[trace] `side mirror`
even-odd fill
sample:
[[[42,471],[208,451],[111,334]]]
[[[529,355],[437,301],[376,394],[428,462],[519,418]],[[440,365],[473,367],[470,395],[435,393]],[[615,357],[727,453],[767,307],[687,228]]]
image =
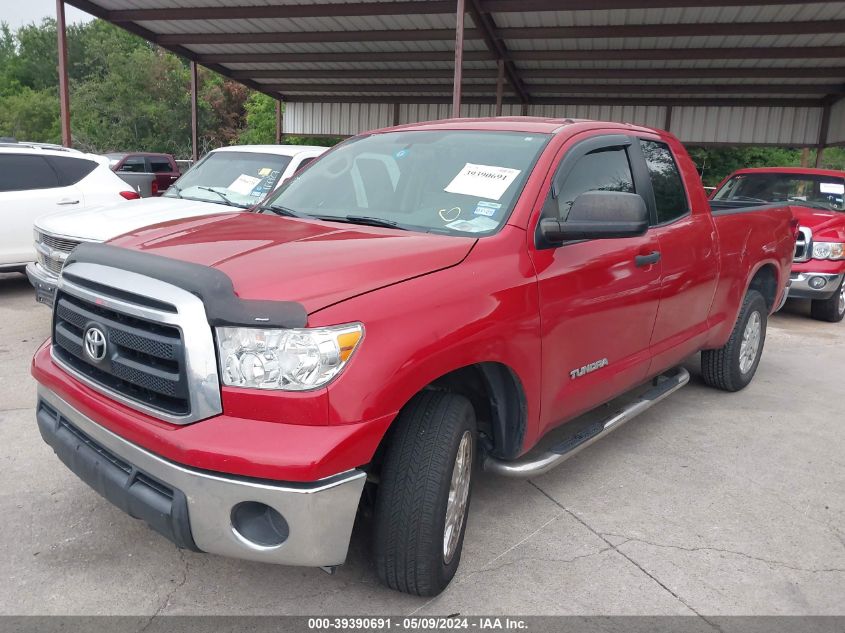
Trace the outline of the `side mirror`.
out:
[[[573,203],[566,221],[552,218],[542,219],[540,223],[541,234],[548,242],[558,243],[570,240],[601,239],[634,237],[642,235],[648,230],[649,223],[648,212],[643,198],[639,194],[605,191],[588,191],[578,196]]]

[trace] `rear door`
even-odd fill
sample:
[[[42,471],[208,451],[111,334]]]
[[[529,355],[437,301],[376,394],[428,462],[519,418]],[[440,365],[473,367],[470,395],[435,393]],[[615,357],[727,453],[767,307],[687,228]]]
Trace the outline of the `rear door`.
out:
[[[659,303],[661,266],[654,253],[660,249],[655,234],[651,231],[640,237],[569,242],[557,247],[544,244],[536,233],[533,256],[538,276],[541,309],[543,397],[541,411],[541,432],[596,406],[645,380],[650,363],[650,342]],[[585,191],[602,190],[641,193],[647,186],[641,164],[631,158],[633,139],[625,134],[593,136],[576,144],[563,154],[543,206],[542,216],[565,218],[574,199]]]
[[[83,197],[77,186],[61,186],[59,176],[49,163],[45,156],[19,153],[0,153],[0,239],[0,265],[24,263],[35,260],[33,225],[36,218],[49,213],[82,206]]]
[[[662,266],[660,284],[660,302],[652,339],[653,364],[649,373],[660,372],[676,364],[699,349],[707,333],[707,318],[714,294],[719,273],[719,266],[715,228],[708,209],[692,207],[692,198],[686,190],[676,158],[669,144],[657,137],[649,138],[638,138],[632,148],[635,159],[644,163],[649,177],[644,194],[652,216],[652,234],[658,239]]]

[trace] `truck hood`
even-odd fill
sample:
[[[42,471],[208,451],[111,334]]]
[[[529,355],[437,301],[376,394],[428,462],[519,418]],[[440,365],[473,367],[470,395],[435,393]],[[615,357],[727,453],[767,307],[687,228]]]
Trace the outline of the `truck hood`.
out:
[[[236,294],[243,299],[290,301],[300,302],[309,313],[351,297],[458,264],[465,258],[476,242],[475,238],[444,236],[383,228],[247,213],[232,213],[163,224],[141,229],[112,241],[113,245],[213,267],[223,272],[232,280]]]
[[[226,205],[209,202],[166,197],[152,197],[115,205],[99,206],[76,210],[63,211],[37,218],[36,227],[46,232],[87,241],[103,242],[140,228],[170,220],[177,220],[216,213],[229,213],[233,208]]]
[[[794,217],[798,220],[800,225],[809,228],[813,231],[813,240],[819,240],[840,241],[845,242],[845,212],[827,211],[805,207],[793,206],[792,208]]]

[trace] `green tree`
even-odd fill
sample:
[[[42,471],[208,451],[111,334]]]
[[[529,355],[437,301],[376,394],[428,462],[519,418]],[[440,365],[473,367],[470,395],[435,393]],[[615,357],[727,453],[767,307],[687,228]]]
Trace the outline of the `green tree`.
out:
[[[53,90],[33,90],[27,87],[23,87],[15,94],[0,97],[0,136],[6,136],[24,140],[32,140],[55,143],[60,142],[59,103]]]
[[[240,144],[271,144],[275,142],[276,123],[275,100],[268,96],[261,93],[253,92],[246,101],[245,106],[246,117],[245,115],[246,126],[237,139]]]

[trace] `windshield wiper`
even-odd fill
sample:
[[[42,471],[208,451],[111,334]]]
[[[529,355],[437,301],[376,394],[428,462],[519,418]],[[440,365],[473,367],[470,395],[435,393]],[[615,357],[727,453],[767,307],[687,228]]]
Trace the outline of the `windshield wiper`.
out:
[[[171,190],[175,192],[175,196],[173,196],[181,199],[182,197],[181,192],[181,188],[174,184],[171,184],[168,188],[166,194],[171,191]]]
[[[326,215],[324,216],[312,216],[321,220],[339,222],[389,228],[400,230],[408,230],[407,228],[400,225],[396,222],[391,220],[376,217],[355,215],[335,216]]]
[[[279,205],[274,205],[269,205],[259,206],[257,210],[261,211],[268,210],[282,216],[302,218],[300,217],[306,217],[292,209]]]
[[[209,191],[219,196],[229,206],[240,208],[244,208],[243,206],[236,203],[231,200],[231,199],[221,192],[211,187],[203,186],[197,186],[197,188],[202,190]]]

